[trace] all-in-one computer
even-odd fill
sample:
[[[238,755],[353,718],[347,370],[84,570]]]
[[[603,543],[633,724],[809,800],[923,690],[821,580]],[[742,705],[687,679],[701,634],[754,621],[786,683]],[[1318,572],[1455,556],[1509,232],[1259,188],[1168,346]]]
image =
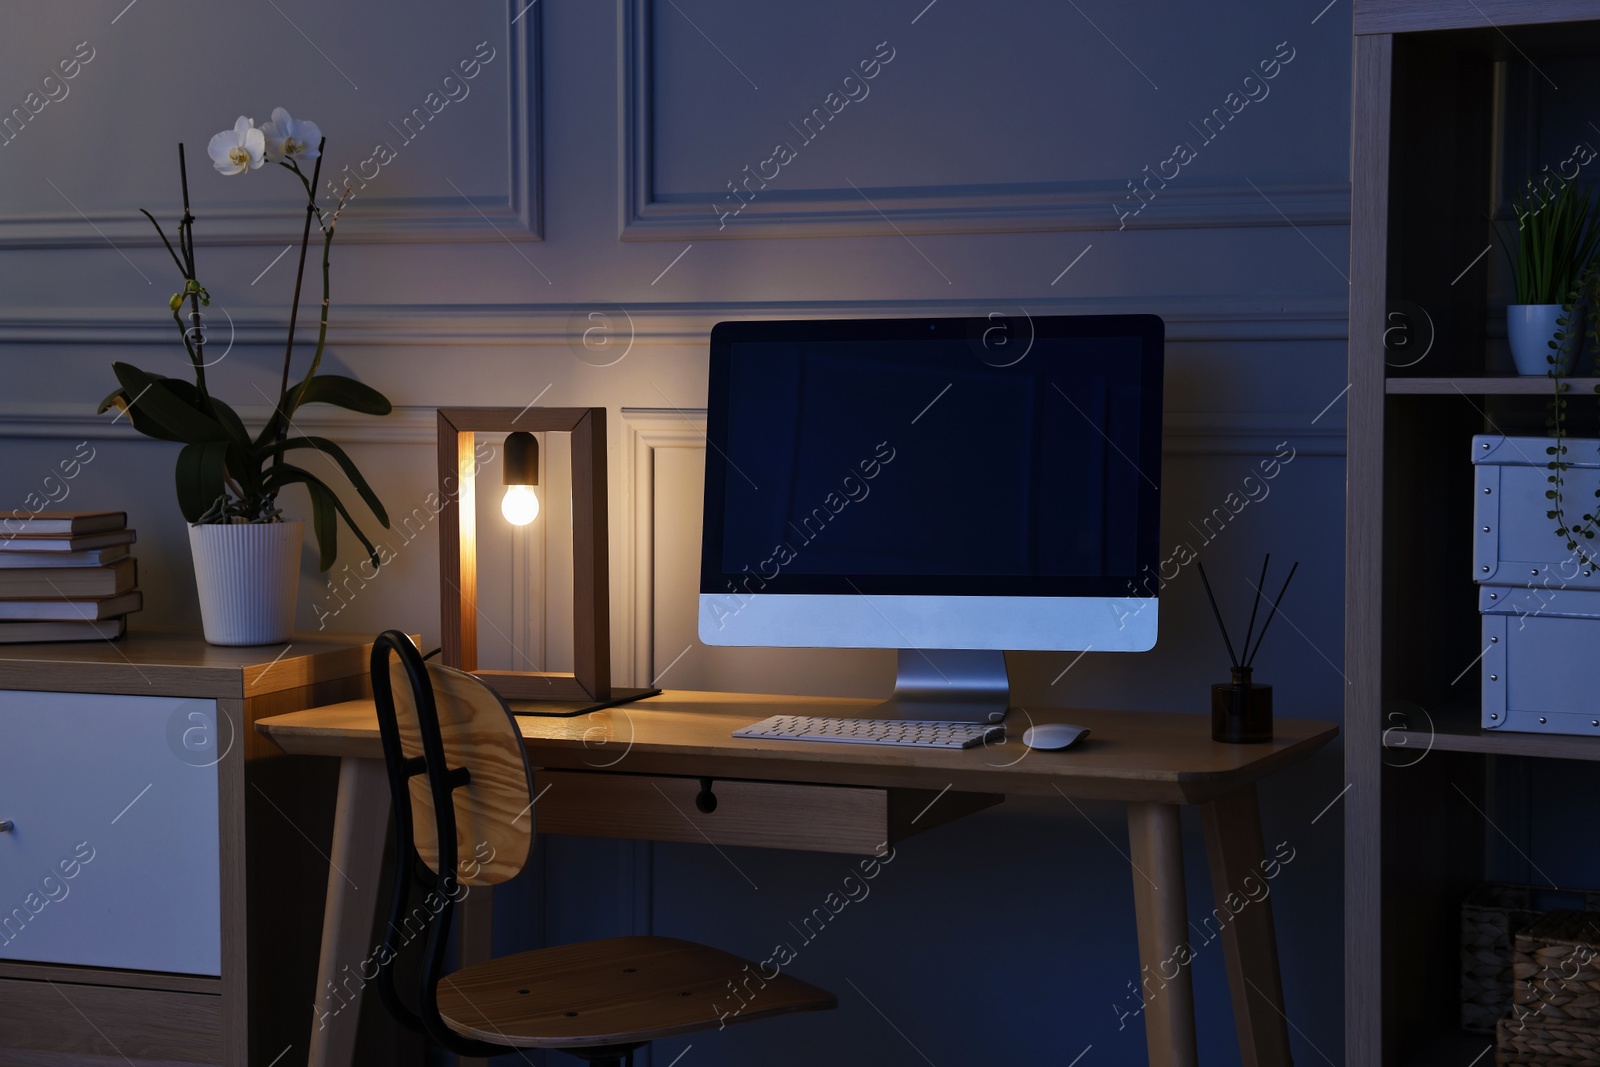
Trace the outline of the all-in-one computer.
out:
[[[977,724],[998,722],[1009,704],[1006,650],[1144,651],[1156,638],[1163,349],[1163,324],[1154,315],[723,322],[711,334],[699,634],[707,645],[898,648],[899,674],[893,697],[876,711],[880,718]]]

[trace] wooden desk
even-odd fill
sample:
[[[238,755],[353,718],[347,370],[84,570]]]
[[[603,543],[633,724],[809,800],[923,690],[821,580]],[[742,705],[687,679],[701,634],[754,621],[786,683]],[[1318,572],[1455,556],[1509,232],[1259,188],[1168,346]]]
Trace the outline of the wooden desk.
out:
[[[1275,740],[1262,745],[1223,745],[1210,741],[1208,715],[1029,708],[1034,722],[1067,721],[1091,728],[1091,737],[1068,751],[1050,752],[1024,750],[1019,733],[1028,723],[1019,709],[1007,720],[1014,737],[1000,745],[953,751],[732,738],[732,730],[776,713],[864,715],[873,701],[669,691],[655,698],[573,719],[520,717],[532,764],[552,781],[584,791],[587,810],[608,793],[626,805],[637,775],[692,781],[707,777],[754,783],[798,783],[845,788],[824,792],[854,801],[861,789],[893,796],[900,790],[920,791],[955,813],[983,806],[985,793],[1123,801],[1127,804],[1140,959],[1149,978],[1145,1018],[1151,1065],[1189,1067],[1196,1063],[1192,976],[1185,965],[1169,978],[1174,951],[1189,942],[1179,805],[1200,804],[1215,898],[1246,894],[1245,879],[1260,876],[1263,849],[1255,782],[1302,760],[1337,735],[1337,726],[1319,721],[1277,720]],[[260,720],[256,728],[288,752],[342,757],[333,863],[349,878],[331,872],[318,989],[325,989],[342,965],[370,953],[363,940],[376,902],[373,890],[351,891],[349,882],[376,889],[388,805],[379,738],[372,702],[359,700]],[[1291,1063],[1269,896],[1243,909],[1221,931],[1243,1061],[1249,1067]],[[311,1066],[351,1063],[351,1028],[341,1024],[314,1032]],[[541,830],[569,819],[552,786],[536,808]],[[629,821],[626,836],[663,836],[646,824]],[[485,932],[463,930],[464,940],[484,951]],[[591,819],[581,832],[625,834]],[[897,825],[889,802],[883,823],[892,837]],[[817,842],[795,841],[782,847],[818,847]],[[860,819],[877,810],[862,802]]]

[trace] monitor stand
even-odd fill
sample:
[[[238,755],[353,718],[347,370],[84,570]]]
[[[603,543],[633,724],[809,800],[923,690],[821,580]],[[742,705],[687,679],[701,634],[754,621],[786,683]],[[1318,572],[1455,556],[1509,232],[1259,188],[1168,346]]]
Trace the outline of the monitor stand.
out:
[[[968,723],[1001,722],[1009,705],[1009,683],[1004,652],[991,650],[902,649],[898,653],[898,671],[894,694],[889,700],[871,709],[872,717],[883,718]]]

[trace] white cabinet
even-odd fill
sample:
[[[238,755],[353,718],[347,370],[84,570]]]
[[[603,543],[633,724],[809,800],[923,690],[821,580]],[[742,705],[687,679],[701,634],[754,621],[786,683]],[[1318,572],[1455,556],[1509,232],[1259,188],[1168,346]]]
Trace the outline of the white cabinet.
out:
[[[221,974],[221,908],[217,763],[233,738],[216,736],[216,701],[208,699],[0,690],[0,819],[13,827],[0,835],[0,959],[216,976]]]
[[[0,833],[0,1067],[57,1065],[286,1067],[310,1040],[335,784],[336,764],[319,757],[289,756],[253,729],[258,718],[366,696],[371,640],[361,635],[300,634],[288,645],[237,648],[209,645],[198,633],[140,628],[118,641],[0,646],[0,822],[13,825]]]

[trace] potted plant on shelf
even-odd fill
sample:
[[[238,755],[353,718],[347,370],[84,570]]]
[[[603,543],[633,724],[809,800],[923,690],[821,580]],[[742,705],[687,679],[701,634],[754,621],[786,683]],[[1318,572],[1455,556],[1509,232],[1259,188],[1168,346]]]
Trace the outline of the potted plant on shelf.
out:
[[[1582,306],[1575,307],[1562,325],[1563,308],[1600,248],[1600,225],[1595,224],[1594,190],[1569,181],[1553,191],[1529,179],[1520,200],[1511,202],[1518,223],[1514,246],[1495,230],[1512,263],[1517,301],[1507,306],[1507,335],[1516,369],[1522,375],[1567,374],[1574,370],[1582,347]]]
[[[102,412],[114,406],[126,413],[135,429],[151,438],[182,443],[175,469],[179,509],[187,520],[206,640],[219,645],[265,644],[286,641],[293,627],[303,521],[285,519],[278,505],[278,494],[290,485],[303,485],[308,492],[322,570],[330,569],[336,557],[338,525],[342,519],[366,548],[374,568],[381,564],[379,555],[337,494],[321,477],[288,459],[305,449],[320,454],[340,469],[384,528],[390,525],[384,506],[346,453],[329,439],[301,434],[293,420],[305,404],[324,403],[367,414],[387,415],[392,405],[378,390],[347,377],[318,373],[327,338],[331,244],[350,185],[329,212],[318,207],[317,192],[324,141],[315,123],[296,120],[280,107],[262,128],[246,117],[210,140],[209,153],[216,170],[223,175],[245,174],[273,162],[293,174],[305,188],[307,207],[277,400],[264,426],[252,435],[235,409],[209,391],[202,308],[210,303],[210,293],[198,279],[183,145],[179,145],[183,210],[174,245],[153,215],[146,211],[185,282],[167,303],[193,371],[193,381],[149,373],[124,362],[112,364],[119,386],[99,405]],[[290,382],[301,287],[313,222],[321,229],[322,303],[316,344],[303,378]],[[309,179],[300,164],[316,161]]]

